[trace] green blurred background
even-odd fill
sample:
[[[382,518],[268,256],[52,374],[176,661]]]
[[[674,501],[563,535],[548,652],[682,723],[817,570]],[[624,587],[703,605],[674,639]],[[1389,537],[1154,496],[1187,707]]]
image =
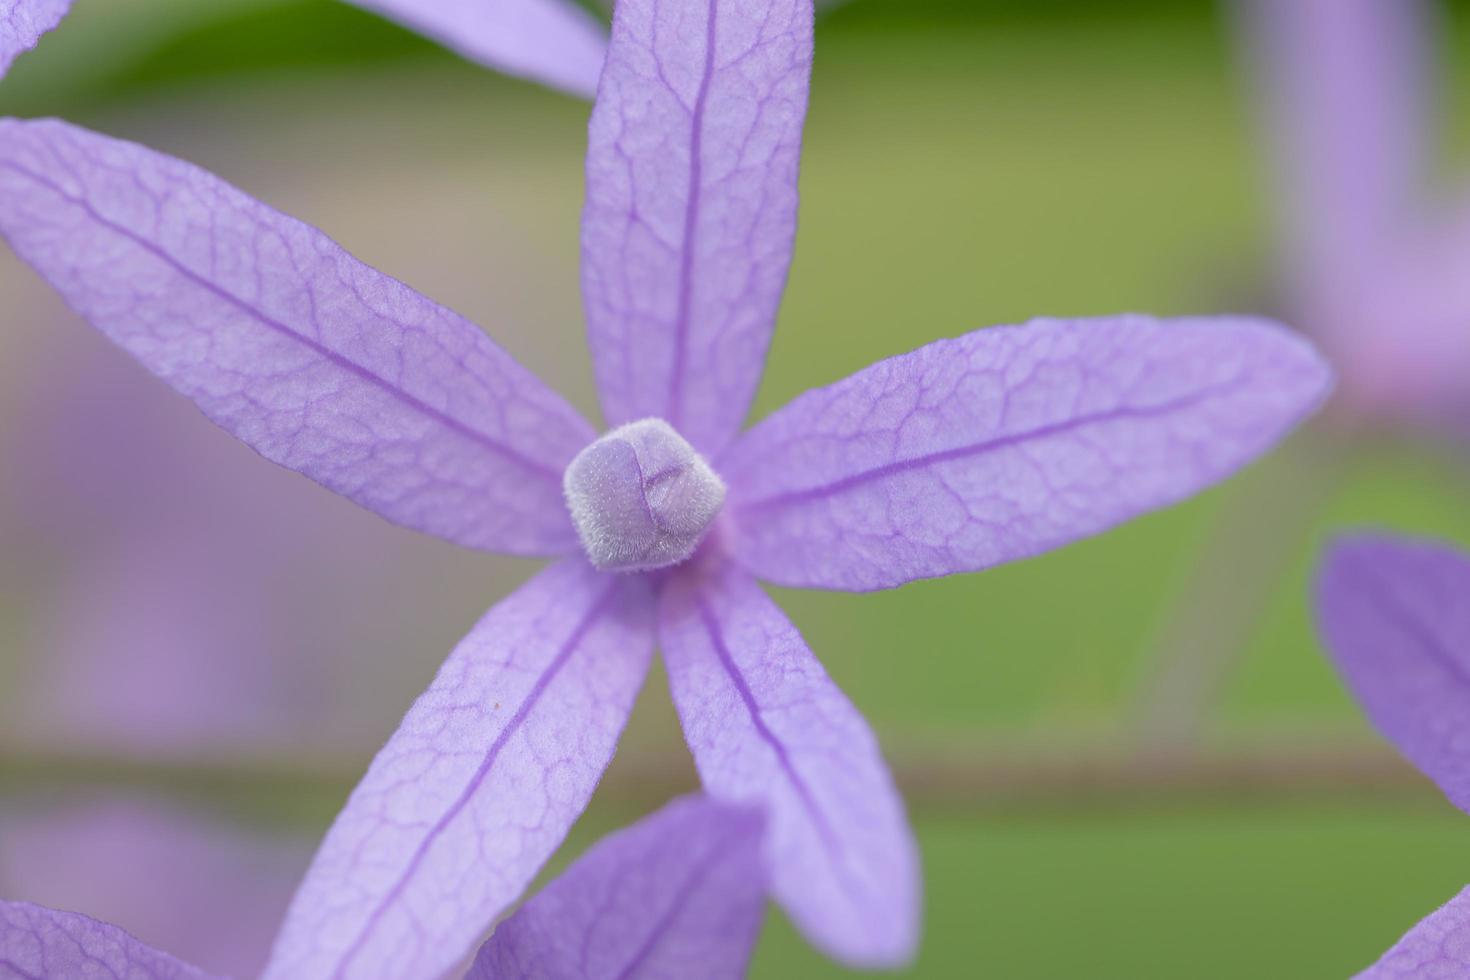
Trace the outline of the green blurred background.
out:
[[[976,575],[863,596],[782,592],[780,599],[838,682],[874,725],[906,791],[925,857],[927,926],[913,977],[1342,977],[1370,962],[1411,924],[1470,881],[1470,822],[1384,749],[1360,719],[1315,646],[1307,604],[1313,557],[1335,528],[1377,525],[1470,543],[1470,464],[1443,448],[1382,438],[1344,450],[1332,434],[1306,433],[1270,460],[1199,499],[1052,555]],[[802,182],[803,207],[794,268],[757,413],[883,356],[990,323],[1133,310],[1167,314],[1269,308],[1270,212],[1226,16],[1208,2],[850,0],[821,19]],[[356,254],[481,322],[518,357],[594,411],[575,283],[586,105],[469,65],[406,32],[332,0],[78,0],[72,19],[19,64],[0,90],[0,113],[61,116],[196,160],[283,210],[319,224]],[[159,791],[272,833],[320,834],[370,756],[458,634],[533,566],[455,555],[455,578],[421,583],[435,623],[375,685],[381,695],[354,746],[229,766],[163,765],[35,750],[22,739],[0,745],[0,796],[15,797],[83,782]],[[619,757],[566,853],[694,784],[659,675],[650,680]],[[0,289],[41,312],[0,345],[0,382],[22,385],[28,330],[79,329],[13,259],[0,258]],[[1162,662],[1195,656],[1193,638],[1233,650],[1198,712],[1150,703]],[[756,978],[841,976],[774,911],[754,962]],[[23,648],[25,605],[13,588],[0,605],[0,655],[14,677],[44,651]],[[1445,49],[1470,55],[1470,18],[1457,6],[1447,21]],[[0,432],[28,424],[10,401],[1,400]],[[1463,84],[1451,85],[1446,118],[1464,118]]]

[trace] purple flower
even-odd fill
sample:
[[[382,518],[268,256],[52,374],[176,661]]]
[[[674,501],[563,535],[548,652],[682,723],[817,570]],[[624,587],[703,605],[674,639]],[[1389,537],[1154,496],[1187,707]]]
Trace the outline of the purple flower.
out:
[[[1315,335],[1342,373],[1344,402],[1355,412],[1419,422],[1463,421],[1467,408],[1465,379],[1470,373],[1470,277],[1463,272],[1470,259],[1470,197],[1436,201],[1428,181],[1434,147],[1429,85],[1428,5],[1421,0],[1241,0],[1266,112],[1280,214],[1287,303],[1294,319]]]
[[[25,668],[0,690],[0,728],[11,747],[191,763],[272,753],[313,756],[375,747],[384,733],[363,726],[362,717],[400,709],[407,675],[423,669],[422,662],[401,657],[405,638],[436,633],[446,646],[454,635],[430,620],[427,583],[462,569],[445,548],[385,523],[259,459],[197,413],[181,411],[178,397],[96,335],[66,330],[63,318],[27,308],[0,346],[0,356],[27,361],[26,374],[10,392],[25,423],[0,440],[0,467],[13,477],[0,486],[0,551],[9,569],[24,573],[8,593],[27,612],[20,642]],[[470,590],[457,587],[450,607],[461,607]]]
[[[1321,636],[1345,682],[1377,729],[1462,809],[1470,810],[1470,560],[1444,545],[1364,535],[1339,541],[1325,556],[1317,585],[1317,613]],[[1415,927],[1376,964],[1359,976],[1374,980],[1470,976],[1470,891],[1469,887]]]
[[[70,0],[0,0],[0,78],[6,73],[16,57],[36,46],[41,35],[55,28],[66,14],[70,6]]]
[[[743,976],[760,925],[765,895],[765,879],[759,853],[764,822],[757,811],[687,796],[637,824],[602,840],[495,930],[474,961],[466,980],[617,980],[624,977],[725,979]],[[55,911],[32,904],[0,901],[0,971],[6,976],[57,980],[107,976],[137,980],[185,980],[209,975],[147,945],[114,926],[74,913]]]
[[[918,888],[914,842],[873,735],[757,581],[856,591],[984,568],[1052,548],[1194,493],[1263,452],[1325,397],[1329,371],[1308,345],[1267,322],[1241,318],[1049,320],[976,332],[893,358],[798,399],[742,435],[794,245],[800,139],[811,58],[811,0],[625,1],[619,4],[590,131],[582,293],[608,434],[603,436],[470,323],[353,258],[325,236],[183,162],[56,122],[0,122],[0,233],[92,323],[256,450],[397,522],[473,548],[560,559],[492,610],[469,633],[375,761],[329,833],[287,917],[267,977],[434,976],[451,967],[525,887],[586,804],[611,755],[659,638],[686,737],[710,795],[760,809],[768,822],[762,848],[772,893],[816,945],[852,965],[903,963],[917,942]]]
[[[312,841],[300,836],[280,836],[249,830],[211,815],[146,797],[92,796],[19,806],[10,796],[0,823],[0,895],[23,896],[42,905],[79,911],[125,926],[128,930],[212,970],[239,977],[258,976],[295,885],[310,857]],[[14,950],[0,941],[0,963]],[[0,977],[12,977],[0,964]]]

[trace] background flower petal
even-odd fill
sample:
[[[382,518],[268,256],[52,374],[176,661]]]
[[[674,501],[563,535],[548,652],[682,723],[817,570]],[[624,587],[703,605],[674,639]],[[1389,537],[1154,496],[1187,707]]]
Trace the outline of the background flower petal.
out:
[[[1413,217],[1414,200],[1426,175],[1430,125],[1427,5],[1418,0],[1238,0],[1260,90],[1288,255],[1309,288],[1358,290],[1361,276]]]
[[[1337,669],[1375,727],[1438,786],[1455,805],[1470,813],[1470,560],[1443,545],[1387,537],[1365,536],[1342,539],[1331,548],[1323,562],[1317,586],[1318,628]]]
[[[1090,320],[1037,320],[1023,326],[989,328],[882,361],[836,384],[806,393],[758,424],[716,463],[729,485],[727,540],[734,553],[757,576],[780,584],[847,590],[884,588],[920,578],[977,570],[1043,552],[1188,496],[1233,472],[1267,449],[1320,403],[1330,387],[1330,371],[1308,344],[1270,323],[1242,317],[1158,319],[1130,315]]]
[[[651,603],[641,578],[599,576],[579,560],[568,560],[546,570],[490,611],[459,646],[376,759],[330,830],[289,912],[265,976],[285,980],[307,977],[435,977],[460,961],[498,915],[520,894],[585,806],[610,757],[646,671],[652,648]]]
[[[765,879],[759,859],[763,821],[757,811],[732,807],[700,797],[684,797],[638,823],[603,839],[499,927],[480,951],[466,980],[508,980],[512,978],[556,978],[560,980],[685,980],[737,980],[743,976],[760,925],[765,895]]]
[[[857,966],[894,966],[908,961],[917,941],[919,909],[917,853],[901,802],[868,724],[829,678],[794,627],[748,574],[728,564],[708,562],[682,569],[667,587],[660,604],[660,644],[667,662],[671,692],[704,785],[714,798],[763,806],[768,820],[766,855],[773,893],[812,942],[834,957]]]
[[[609,426],[650,416],[664,417],[699,450],[712,454],[734,437],[756,391],[792,253],[797,209],[797,175],[812,53],[812,0],[701,0],[619,0],[608,61],[591,122],[583,232],[583,295],[602,406]]]
[[[607,50],[606,30],[593,16],[570,0],[348,0],[356,5],[378,13],[439,41],[465,57],[509,74],[523,76],[590,99],[595,92]]]
[[[55,28],[70,9],[70,0],[0,0],[0,76],[4,75],[17,56],[35,47],[41,35]]]
[[[1470,975],[1470,888],[1466,888],[1439,909],[1416,925],[1375,964],[1358,975],[1358,980],[1426,980],[1437,977],[1450,978]]]
[[[395,522],[473,547],[522,554],[561,554],[578,548],[560,493],[561,469],[593,434],[572,408],[466,320],[351,257],[322,233],[267,207],[191,164],[62,123],[3,120],[0,124],[0,234],[86,318],[224,427],[271,460],[296,470]]]
[[[293,890],[309,860],[314,841],[303,835],[260,830],[209,811],[137,791],[63,796],[38,793],[26,799],[7,794],[0,809],[0,894],[24,897],[41,905],[80,912],[113,925],[208,970],[237,978],[258,977]],[[0,965],[0,977],[10,979]]]
[[[120,929],[76,913],[57,911],[22,902],[0,901],[0,977],[52,979],[106,977],[124,980],[207,980],[209,975],[139,941]]]

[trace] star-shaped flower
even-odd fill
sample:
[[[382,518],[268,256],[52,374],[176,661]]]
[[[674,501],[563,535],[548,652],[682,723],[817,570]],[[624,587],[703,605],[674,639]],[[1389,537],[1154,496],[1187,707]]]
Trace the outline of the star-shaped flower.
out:
[[[1317,612],[1320,635],[1341,675],[1375,727],[1459,807],[1470,812],[1470,559],[1443,545],[1380,536],[1361,536],[1340,540],[1324,558],[1317,585]],[[1360,977],[1375,980],[1470,976],[1470,891],[1468,887],[1416,926]]]
[[[634,826],[604,838],[498,927],[479,952],[465,980],[620,980],[624,978],[730,980],[743,976],[761,921],[766,886],[760,852],[764,823],[758,811],[697,797],[679,799]],[[147,945],[117,927],[76,913],[62,912],[27,903],[0,901],[0,976],[22,980],[78,980],[97,976],[133,980],[207,980],[210,974]]]
[[[0,233],[92,323],[257,451],[397,522],[473,548],[560,559],[496,607],[467,635],[375,761],[332,828],[291,908],[267,977],[434,977],[452,966],[528,883],[590,798],[646,673],[657,633],[677,709],[708,793],[764,812],[763,854],[772,892],[813,943],[849,964],[893,965],[909,958],[917,938],[918,878],[912,836],[871,732],[758,582],[858,591],[984,568],[1044,551],[1190,495],[1263,452],[1325,397],[1330,374],[1309,346],[1274,325],[1247,318],[1048,320],[975,332],[890,359],[799,398],[742,435],[791,259],[812,43],[812,0],[622,0],[590,125],[582,276],[589,336],[608,433],[602,435],[470,323],[350,256],[325,236],[179,160],[56,122],[0,121]]]
[[[1265,114],[1280,213],[1285,300],[1293,319],[1317,338],[1342,376],[1342,401],[1354,414],[1380,420],[1463,427],[1470,408],[1465,380],[1470,374],[1470,258],[1470,197],[1463,186],[1448,202],[1435,192],[1429,179],[1435,163],[1429,5],[1422,0],[1241,0]]]

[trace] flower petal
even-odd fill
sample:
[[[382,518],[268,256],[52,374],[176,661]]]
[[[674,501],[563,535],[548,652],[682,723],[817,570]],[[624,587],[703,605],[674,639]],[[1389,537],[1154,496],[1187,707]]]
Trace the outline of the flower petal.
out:
[[[207,980],[209,975],[143,943],[116,927],[76,913],[56,911],[28,903],[0,901],[0,976],[20,980],[84,980],[90,978],[117,980]]]
[[[1356,976],[1359,980],[1427,980],[1470,976],[1470,888],[1466,888],[1439,909],[1416,925],[1375,964]]]
[[[1317,585],[1317,613],[1320,632],[1338,670],[1376,728],[1437,785],[1455,805],[1470,813],[1470,559],[1442,545],[1388,537],[1362,536],[1339,540],[1325,556]]]
[[[1242,0],[1245,31],[1260,80],[1289,252],[1301,271],[1323,289],[1356,289],[1355,277],[1367,272],[1392,235],[1403,230],[1425,171],[1429,130],[1426,5],[1419,0]]]
[[[848,964],[892,967],[910,959],[917,939],[919,905],[917,855],[902,804],[867,724],[826,674],[795,628],[746,573],[728,564],[707,560],[682,568],[667,587],[660,604],[660,644],[666,658],[671,691],[705,787],[716,798],[764,806],[768,820],[766,856],[774,894],[814,944]]]
[[[609,426],[648,417],[663,417],[700,451],[711,455],[735,436],[758,384],[792,253],[797,209],[797,175],[812,53],[812,0],[619,0],[608,61],[591,122],[583,232],[583,294],[602,405]]]
[[[160,377],[196,402],[210,418],[273,461],[304,474],[393,521],[473,547],[523,554],[562,554],[579,549],[559,489],[563,467],[593,436],[584,420],[473,325],[350,256],[318,231],[269,208],[192,165],[62,123],[0,120],[0,234],[62,293],[71,306]]]
[[[55,28],[70,9],[70,0],[0,0],[0,77],[4,76],[17,56],[35,47],[41,35]]]
[[[597,20],[570,0],[348,0],[438,40],[465,57],[509,74],[526,77],[586,98],[594,96],[607,51],[607,32]]]
[[[765,881],[759,860],[763,821],[757,811],[727,806],[699,797],[684,797],[629,828],[603,839],[499,927],[480,951],[466,980],[507,980],[514,977],[553,980],[608,980],[700,977],[711,980],[742,978],[758,932],[765,895]]]
[[[729,483],[727,541],[738,558],[757,576],[780,584],[846,590],[883,588],[926,577],[978,570],[1057,547],[1187,496],[1226,476],[1264,451],[1321,402],[1330,386],[1330,371],[1308,344],[1271,324],[1246,318],[1194,318],[1165,321],[1130,315],[1092,320],[1047,320],[982,330],[880,362],[830,387],[808,392],[746,433],[715,466]]]
[[[488,613],[462,642],[379,755],[335,822],[293,903],[265,976],[282,980],[310,977],[435,977],[459,962],[500,912],[520,894],[585,806],[610,757],[648,666],[652,648],[651,601],[642,578],[602,576],[575,558],[549,568]]]

